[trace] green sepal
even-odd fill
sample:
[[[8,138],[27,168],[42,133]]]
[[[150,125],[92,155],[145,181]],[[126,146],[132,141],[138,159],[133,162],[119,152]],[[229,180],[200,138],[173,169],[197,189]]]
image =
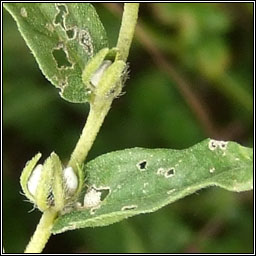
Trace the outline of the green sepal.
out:
[[[77,166],[75,173],[77,175],[78,181],[78,186],[74,194],[68,198],[66,198],[70,201],[74,201],[73,202],[77,199],[78,199],[79,196],[81,192],[84,187],[85,179],[85,175],[84,164],[79,165],[78,163]]]
[[[52,160],[50,155],[45,161],[43,165],[42,174],[41,172],[40,180],[37,187],[35,195],[35,200],[36,204],[40,211],[42,211],[42,212],[46,210],[51,206],[49,205],[53,205],[53,198],[50,193],[51,193],[52,182],[53,178],[53,175]]]
[[[88,89],[88,87],[91,88],[91,84],[90,81],[92,76],[100,66],[103,61],[108,53],[109,51],[109,49],[107,48],[103,48],[91,59],[90,60],[85,67],[82,74],[82,79],[84,84]]]
[[[65,195],[63,177],[63,171],[61,162],[58,156],[58,155],[53,152],[50,157],[51,158],[51,162],[53,173],[52,189],[52,193],[54,198],[54,209],[57,211],[59,211],[63,209],[65,202]]]
[[[125,70],[126,64],[124,61],[120,60],[116,60],[103,74],[101,80],[100,80],[98,85],[95,90],[95,95],[98,96],[106,98],[106,99],[109,98],[113,99],[114,98],[120,94],[122,89],[122,79],[123,71]]]
[[[23,170],[22,171],[20,178],[20,182],[23,192],[28,199],[32,202],[35,202],[34,197],[30,192],[27,187],[28,181],[37,163],[41,157],[42,156],[41,153],[37,153],[32,159],[27,162]]]

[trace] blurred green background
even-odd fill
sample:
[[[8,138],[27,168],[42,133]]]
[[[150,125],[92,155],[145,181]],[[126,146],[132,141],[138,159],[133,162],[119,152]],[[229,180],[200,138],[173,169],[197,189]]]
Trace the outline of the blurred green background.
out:
[[[208,137],[225,140],[234,140],[246,146],[253,146],[253,3],[142,3],[140,9],[139,28],[129,56],[130,76],[124,89],[125,95],[115,100],[93,147],[89,155],[89,159],[110,151],[138,146],[152,148],[186,148]],[[88,106],[68,103],[59,97],[58,90],[47,81],[41,73],[36,62],[18,31],[15,22],[4,9],[3,14],[3,154],[4,177],[3,196],[3,241],[6,252],[16,253],[23,251],[39,220],[40,214],[37,210],[27,213],[33,207],[20,193],[19,176],[26,162],[39,151],[46,157],[54,150],[64,162],[68,160],[84,124],[88,111]],[[231,193],[218,188],[208,188],[164,208],[154,213],[137,216],[107,227],[70,231],[60,235],[52,236],[44,251],[46,253],[75,253],[79,252],[102,253],[193,253],[253,253],[253,192]],[[96,3],[95,6],[108,33],[110,46],[115,46],[120,26],[119,4],[102,4]]]

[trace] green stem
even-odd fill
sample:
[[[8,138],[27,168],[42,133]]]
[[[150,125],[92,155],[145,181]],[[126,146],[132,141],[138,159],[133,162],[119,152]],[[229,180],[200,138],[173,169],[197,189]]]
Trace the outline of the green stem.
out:
[[[73,152],[69,161],[68,165],[76,169],[78,164],[83,163],[88,153],[91,148],[96,137],[109,110],[114,97],[112,98],[103,100],[105,97],[105,93],[107,88],[103,88],[102,90],[98,90],[99,95],[95,95],[95,97],[91,103],[91,107],[85,126]],[[124,10],[120,32],[118,41],[117,46],[120,50],[120,54],[119,59],[125,62],[128,56],[130,47],[132,40],[138,15],[138,10],[139,4],[129,3],[125,3]],[[40,253],[43,249],[49,238],[51,234],[51,229],[55,220],[57,216],[57,212],[51,209],[49,209],[43,213],[43,214],[34,234],[31,239],[24,253]]]
[[[36,229],[29,243],[26,248],[24,253],[38,253],[42,252],[43,249],[49,238],[51,234],[51,230],[54,221],[57,216],[57,212],[52,210],[53,209],[49,209],[44,212]]]
[[[101,105],[93,104],[91,104],[91,106],[89,114],[81,135],[71,156],[71,158],[68,164],[68,166],[70,166],[74,169],[76,169],[76,165],[79,164],[83,163],[96,137],[109,110],[111,105],[112,101]]]
[[[90,149],[95,139],[110,108],[113,99],[107,102],[101,103],[101,100],[96,99],[94,103],[91,103],[91,108],[85,126],[72,154],[68,165],[76,169],[77,164],[80,164],[84,162]],[[117,44],[117,48],[119,48],[120,52],[119,59],[125,62],[128,56],[130,47],[132,41],[135,28],[137,22],[139,3],[125,3],[123,16]],[[96,95],[97,98],[101,99],[102,95]]]
[[[136,25],[138,16],[139,3],[125,3],[124,5],[124,9],[122,21],[117,44],[117,48],[120,50],[120,55],[119,59],[125,61],[126,61],[128,56]]]

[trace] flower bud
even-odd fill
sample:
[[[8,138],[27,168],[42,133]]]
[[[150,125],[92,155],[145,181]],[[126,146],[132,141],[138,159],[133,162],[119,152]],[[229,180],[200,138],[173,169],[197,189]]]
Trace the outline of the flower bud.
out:
[[[51,208],[58,212],[63,210],[66,206],[70,206],[70,204],[75,202],[80,193],[83,186],[84,176],[83,169],[77,166],[77,174],[72,167],[68,167],[63,170],[61,162],[58,156],[53,152],[45,161],[43,165],[41,164],[36,165],[42,155],[39,153],[27,163],[21,174],[20,182],[24,193],[27,198],[37,206],[39,210],[44,211]]]

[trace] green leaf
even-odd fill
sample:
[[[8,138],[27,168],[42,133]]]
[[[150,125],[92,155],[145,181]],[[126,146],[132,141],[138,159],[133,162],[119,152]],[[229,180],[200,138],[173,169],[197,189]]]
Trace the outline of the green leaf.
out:
[[[42,72],[50,82],[60,89],[60,95],[68,101],[79,103],[87,102],[89,97],[89,88],[86,88],[82,81],[82,72],[89,59],[93,57],[99,50],[108,46],[106,33],[93,6],[87,3],[5,3],[4,6],[11,14],[17,23],[21,33],[36,59]]]
[[[103,155],[90,162],[86,165],[87,176],[86,181],[88,189],[86,193],[86,207],[82,208],[77,207],[70,212],[59,216],[54,225],[52,232],[59,233],[69,230],[86,227],[92,227],[108,225],[126,218],[142,213],[152,212],[164,206],[188,195],[198,190],[208,186],[216,185],[231,191],[244,191],[252,189],[253,185],[253,158],[252,149],[241,146],[234,142],[227,142],[208,139],[189,148],[183,150],[161,149],[147,149],[139,148],[127,149]],[[88,195],[92,197],[88,201]]]

